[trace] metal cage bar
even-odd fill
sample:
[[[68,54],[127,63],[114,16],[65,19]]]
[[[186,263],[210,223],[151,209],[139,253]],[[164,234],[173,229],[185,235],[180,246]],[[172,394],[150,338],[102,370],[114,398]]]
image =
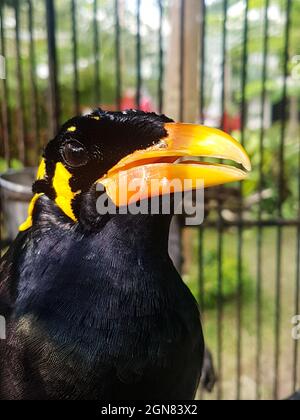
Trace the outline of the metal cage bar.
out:
[[[24,110],[25,112],[24,89],[24,82],[22,64],[21,56],[20,25],[20,0],[14,0],[15,26],[15,35],[16,57],[16,64],[17,92],[17,119],[18,123],[17,132],[17,137],[18,153],[20,161],[24,164],[27,163],[25,142],[26,144],[26,132]]]
[[[58,66],[57,59],[56,36],[56,21],[54,1],[52,0],[46,0],[46,11],[47,33],[48,55],[49,77],[49,89],[50,93],[49,114],[49,133],[50,137],[54,136],[59,128],[60,122],[60,102],[58,80]]]
[[[78,59],[78,54],[77,31],[77,0],[71,0],[71,9],[72,31],[72,47],[73,69],[73,84],[74,106],[74,113],[79,116],[80,113],[80,93],[79,82]]]
[[[242,321],[243,323],[242,315],[243,293],[243,260],[244,240],[243,233],[244,233],[242,225],[238,227],[237,253],[238,259],[238,267],[237,302],[237,380],[236,389],[237,400],[240,400],[242,391],[241,387],[242,367]],[[242,67],[241,88],[242,93],[241,108],[241,142],[243,146],[245,146],[246,114],[246,89],[248,73],[248,24],[249,2],[250,1],[246,0],[245,4],[243,38]],[[242,221],[243,217],[243,184],[240,184],[239,191],[240,196],[239,199],[239,220]]]
[[[122,71],[121,54],[121,34],[120,19],[119,0],[115,0],[115,49],[116,71],[116,104],[118,109],[121,109],[122,85],[122,76],[121,69]]]
[[[158,45],[158,65],[159,69],[158,86],[158,109],[159,113],[163,113],[164,103],[164,90],[163,86],[164,80],[164,58],[163,35],[164,12],[163,0],[158,0],[159,18],[159,22]]]
[[[4,157],[7,163],[8,167],[10,167],[11,155],[10,140],[11,124],[9,106],[9,98],[8,81],[7,79],[8,75],[6,70],[5,78],[1,81],[2,89],[3,96],[1,100],[1,108],[2,120],[3,128],[2,126],[3,139],[4,153]],[[1,41],[1,54],[5,60],[6,54],[6,43],[4,25],[4,20],[5,16],[4,11],[4,6],[1,2],[0,7],[0,19]]]
[[[223,271],[224,249],[224,227],[222,221],[222,212],[223,208],[221,200],[218,200],[218,208],[219,220],[217,224],[218,238],[218,287],[217,310],[217,352],[218,374],[220,379],[217,385],[217,394],[218,400],[223,400],[223,351],[222,353],[223,345],[223,325],[224,313],[223,290]],[[223,4],[222,19],[222,62],[221,66],[222,70],[222,80],[221,103],[221,129],[225,128],[225,122],[224,118],[226,109],[226,92],[225,88],[226,84],[226,69],[227,59],[226,55],[227,49],[227,33],[228,11],[228,0],[224,0]]]
[[[286,20],[284,42],[284,55],[283,74],[284,78],[283,91],[283,97],[281,114],[282,116],[279,154],[280,158],[279,168],[280,168],[278,183],[278,217],[282,219],[283,213],[283,209],[282,205],[283,201],[284,179],[285,173],[285,149],[286,127],[287,105],[287,81],[289,73],[288,74],[289,52],[290,28],[290,23],[292,3],[291,0],[287,0],[286,5]],[[282,296],[281,298],[282,284],[282,226],[279,225],[277,229],[277,257],[276,280],[276,286],[275,309],[276,313],[275,320],[275,343],[274,366],[274,392],[273,396],[276,401],[279,397],[280,364],[281,348],[281,314]]]
[[[297,228],[296,255],[296,270],[295,293],[295,309],[294,314],[300,314],[300,223]],[[300,368],[299,363],[299,340],[295,340],[294,344],[293,355],[293,364],[294,368],[293,373],[293,387],[292,391],[296,393],[299,383],[299,372]],[[298,198],[299,206],[298,210],[299,218],[300,220],[300,175],[298,178]],[[299,145],[299,175],[300,173],[300,143]]]
[[[205,0],[200,0],[200,21],[201,25],[200,32],[200,82],[199,86],[200,90],[199,95],[199,105],[200,121],[203,125],[205,121],[205,67],[206,45],[205,41],[206,39],[206,9]],[[205,294],[205,284],[204,261],[204,250],[205,230],[203,226],[199,230],[199,234],[198,238],[199,244],[199,271],[198,276],[199,292],[199,296],[198,298],[200,306],[202,321],[204,324],[205,320],[205,302],[204,298]],[[203,400],[205,396],[202,390],[199,397]]]
[[[180,50],[179,73],[180,86],[179,89],[179,120],[182,121],[184,120],[185,102],[184,94],[185,74],[184,62],[185,52],[185,10],[186,12],[185,5],[185,0],[180,0],[180,10],[179,15],[180,19],[179,24],[180,31],[179,32],[180,36],[179,41]]]
[[[257,332],[256,337],[256,399],[260,401],[262,396],[261,391],[261,364],[262,342],[262,301],[262,257],[263,235],[263,226],[259,225],[257,233],[257,274],[256,297],[256,328]],[[263,170],[264,158],[264,141],[265,131],[264,127],[265,123],[265,106],[267,90],[266,84],[268,67],[269,37],[269,22],[268,15],[270,3],[270,0],[265,1],[264,23],[263,36],[264,34],[263,53],[262,89],[261,100],[261,122],[259,146],[260,153],[259,172],[259,193],[261,197],[264,186],[264,174]],[[262,203],[260,200],[257,217],[259,222],[262,222]]]
[[[34,11],[32,3],[32,0],[28,0],[28,26],[30,37],[30,70],[31,92],[31,115],[32,121],[31,126],[34,139],[34,143],[37,149],[35,154],[37,159],[41,149],[40,129],[39,112],[38,88],[37,86],[36,61],[36,51],[34,37]]]
[[[99,37],[98,14],[98,0],[94,0],[93,3],[93,31],[94,39],[93,37],[94,45],[93,44],[95,61],[94,70],[94,102],[96,106],[99,106],[101,102],[101,81],[100,74],[101,70],[100,63],[100,48]]]
[[[138,109],[139,109],[141,105],[142,85],[142,69],[141,65],[142,59],[142,49],[141,26],[141,0],[136,0],[136,23],[137,27],[136,40],[136,105]]]
[[[205,62],[206,48],[205,41],[206,27],[205,22],[206,10],[205,1],[201,0],[200,9],[201,22],[200,41],[200,85],[199,104],[200,120],[202,124],[204,123],[205,103],[205,94],[204,90],[205,84]],[[204,245],[205,232],[202,226],[199,231],[199,293],[199,297],[200,307],[202,311],[202,317],[204,314],[204,295],[205,291],[204,274],[204,250],[203,243]]]

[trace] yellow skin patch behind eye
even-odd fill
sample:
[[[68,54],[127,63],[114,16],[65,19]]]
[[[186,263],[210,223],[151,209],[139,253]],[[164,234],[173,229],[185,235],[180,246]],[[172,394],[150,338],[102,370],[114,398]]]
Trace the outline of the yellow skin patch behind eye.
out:
[[[71,127],[69,127],[67,131],[70,133],[74,133],[77,129],[74,125]]]
[[[68,128],[67,131],[70,132],[74,132],[78,129],[74,126],[72,126]]]
[[[69,182],[72,176],[70,172],[66,169],[62,163],[57,163],[55,173],[53,180],[53,186],[56,192],[57,196],[55,200],[56,203],[65,214],[74,221],[76,222],[77,220],[73,212],[72,205],[72,201],[78,193],[72,192]]]
[[[46,173],[46,164],[44,159],[43,158],[39,166],[37,174],[37,180],[43,179],[45,177]]]
[[[71,219],[75,222],[78,222],[73,212],[72,205],[72,201],[79,192],[76,193],[72,192],[70,187],[69,182],[72,176],[68,170],[64,167],[62,163],[57,163],[55,172],[53,180],[53,188],[55,189],[57,197],[56,196],[55,202],[62,211]],[[19,228],[20,232],[25,231],[31,228],[33,223],[32,216],[36,202],[44,194],[35,194],[33,198],[30,203],[28,210],[28,218]],[[39,167],[37,175],[37,180],[43,179],[46,175],[46,168],[44,158]]]

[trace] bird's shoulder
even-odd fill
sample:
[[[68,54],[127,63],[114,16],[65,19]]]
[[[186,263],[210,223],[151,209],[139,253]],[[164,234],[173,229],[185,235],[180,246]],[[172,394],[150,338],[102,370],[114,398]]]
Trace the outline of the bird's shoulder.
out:
[[[21,232],[17,237],[13,243],[9,248],[0,261],[0,315],[7,317],[11,312],[15,301],[18,284],[18,277],[15,270],[18,259],[22,253],[28,242],[29,238],[28,232]]]

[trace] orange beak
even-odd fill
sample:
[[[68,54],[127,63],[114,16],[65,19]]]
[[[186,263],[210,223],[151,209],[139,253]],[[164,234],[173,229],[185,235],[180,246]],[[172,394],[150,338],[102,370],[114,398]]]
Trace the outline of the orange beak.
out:
[[[251,171],[251,162],[244,148],[234,139],[229,135],[219,130],[198,125],[174,123],[164,124],[169,135],[151,148],[134,152],[123,159],[98,181],[106,188],[106,192],[117,207],[129,205],[138,201],[160,195],[164,195],[165,191],[172,192],[184,192],[188,186],[189,190],[199,188],[199,181],[205,188],[243,180],[247,177],[247,171]],[[201,157],[233,161],[243,167],[243,169],[222,164],[200,162]]]

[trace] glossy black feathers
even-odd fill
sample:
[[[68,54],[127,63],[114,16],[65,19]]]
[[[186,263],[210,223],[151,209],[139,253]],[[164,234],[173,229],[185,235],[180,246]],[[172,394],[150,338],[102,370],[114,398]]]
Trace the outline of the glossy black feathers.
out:
[[[197,304],[174,267],[168,255],[168,236],[171,217],[144,215],[115,215],[99,216],[96,211],[97,194],[93,182],[121,158],[137,149],[148,147],[166,135],[163,124],[168,118],[139,112],[110,113],[99,110],[89,116],[76,118],[65,124],[56,138],[50,142],[45,151],[47,173],[45,179],[35,184],[35,191],[45,193],[37,200],[33,213],[33,227],[21,233],[1,261],[0,284],[0,315],[4,315],[7,321],[7,339],[0,342],[0,399],[25,399],[164,400],[193,399],[198,385],[203,361],[204,345]],[[79,219],[77,224],[65,215],[55,203],[55,192],[51,182],[57,162],[65,163],[64,158],[77,166],[67,168],[72,175],[70,182],[73,188],[81,187],[82,191],[74,205]],[[64,144],[72,139],[84,146],[89,159],[83,154],[83,165],[78,159],[78,152],[85,153],[75,144],[75,159],[72,155],[72,146],[64,157]]]
[[[1,308],[5,307],[6,298],[5,283],[13,284],[10,307],[8,341],[0,344],[1,363],[0,398],[86,399],[192,399],[199,380],[203,354],[203,341],[197,306],[193,298],[175,270],[167,253],[168,223],[163,223],[160,215],[152,218],[127,216],[118,216],[109,220],[100,232],[83,232],[79,225],[70,226],[69,220],[59,213],[51,201],[45,197],[40,199],[35,216],[34,228],[14,245],[13,265],[9,262],[4,283],[2,278],[0,293]],[[9,361],[17,358],[19,362],[25,358],[27,375],[34,380],[25,384],[23,373],[15,372]],[[7,383],[8,368],[11,382]]]

